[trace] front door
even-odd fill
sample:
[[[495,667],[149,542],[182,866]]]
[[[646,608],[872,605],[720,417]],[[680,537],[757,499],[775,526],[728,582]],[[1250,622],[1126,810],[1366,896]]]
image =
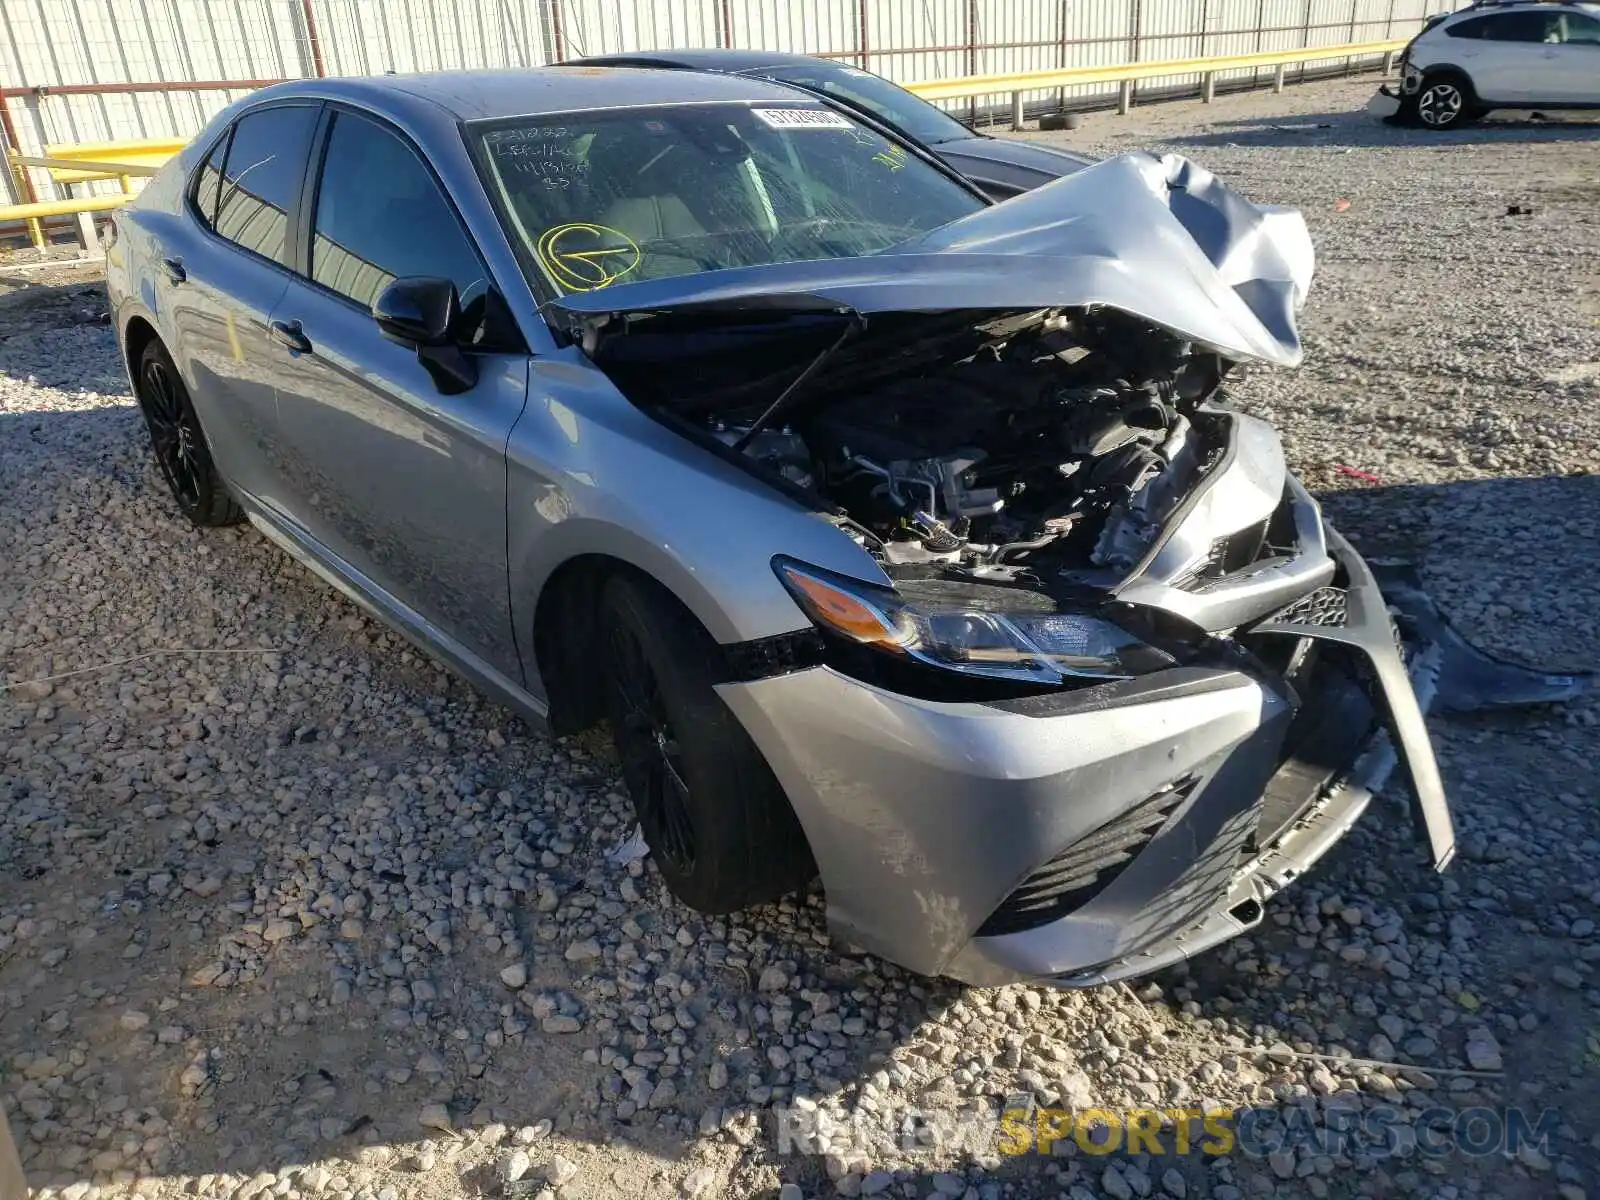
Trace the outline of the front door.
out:
[[[521,671],[511,631],[506,575],[506,440],[522,409],[527,391],[527,352],[497,352],[487,272],[433,173],[397,131],[363,114],[331,109],[318,154],[320,175],[310,200],[309,278],[295,277],[272,315],[281,442],[286,452],[286,515],[339,559],[494,669],[516,680]],[[372,303],[389,281],[405,276],[443,277],[456,283],[479,374],[475,387],[456,395],[442,393],[412,348],[385,339],[371,316]]]

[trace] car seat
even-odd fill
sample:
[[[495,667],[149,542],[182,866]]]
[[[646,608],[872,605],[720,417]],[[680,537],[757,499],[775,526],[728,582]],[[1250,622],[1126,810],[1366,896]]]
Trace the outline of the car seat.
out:
[[[707,232],[680,195],[673,176],[680,164],[668,160],[693,153],[687,145],[674,142],[671,133],[656,134],[641,128],[619,126],[599,131],[589,149],[589,184],[599,211],[593,218],[598,224],[619,231],[639,245],[642,257],[635,278],[653,278],[696,272],[704,266],[699,259],[672,246],[651,244],[703,237]]]

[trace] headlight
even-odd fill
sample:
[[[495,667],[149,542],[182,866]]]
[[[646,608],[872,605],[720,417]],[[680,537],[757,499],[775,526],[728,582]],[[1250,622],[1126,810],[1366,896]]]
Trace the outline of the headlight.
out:
[[[825,633],[852,644],[927,666],[992,679],[1056,686],[1071,679],[1100,680],[1125,679],[1178,665],[1177,655],[1153,645],[1109,619],[1089,613],[1029,610],[1026,603],[1034,594],[1016,591],[1017,606],[993,611],[961,605],[959,588],[951,599],[909,601],[898,592],[780,558],[773,561],[777,575],[814,623]]]

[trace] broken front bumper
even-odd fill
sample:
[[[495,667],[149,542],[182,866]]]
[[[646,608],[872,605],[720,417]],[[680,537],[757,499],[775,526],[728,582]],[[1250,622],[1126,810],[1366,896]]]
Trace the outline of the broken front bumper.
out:
[[[780,778],[806,831],[827,894],[830,925],[845,940],[923,974],[945,974],[979,986],[1034,979],[1074,987],[1143,974],[1223,941],[1259,919],[1261,902],[1312,865],[1349,828],[1398,760],[1406,762],[1419,799],[1415,810],[1436,867],[1453,855],[1454,835],[1419,706],[1378,587],[1360,557],[1330,529],[1329,548],[1345,572],[1341,621],[1292,604],[1252,632],[1343,644],[1369,669],[1371,697],[1394,733],[1379,733],[1346,771],[1316,773],[1284,758],[1285,739],[1300,707],[1285,681],[1245,668],[1187,668],[1094,688],[993,704],[929,702],[889,693],[821,668],[719,689]],[[1413,666],[1423,698],[1430,694],[1427,662]],[[1063,896],[1084,898],[1051,917]]]
[[[1399,112],[1402,102],[1401,97],[1391,84],[1383,84],[1366,105],[1366,111],[1373,115],[1382,119],[1392,118]]]

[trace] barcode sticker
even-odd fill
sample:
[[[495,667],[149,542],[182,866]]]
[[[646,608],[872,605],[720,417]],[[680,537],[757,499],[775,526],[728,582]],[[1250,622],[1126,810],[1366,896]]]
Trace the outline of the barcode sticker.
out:
[[[812,128],[835,129],[852,129],[851,123],[840,114],[821,108],[784,109],[776,108],[758,108],[753,110],[757,116],[771,127],[781,129],[803,129]]]

